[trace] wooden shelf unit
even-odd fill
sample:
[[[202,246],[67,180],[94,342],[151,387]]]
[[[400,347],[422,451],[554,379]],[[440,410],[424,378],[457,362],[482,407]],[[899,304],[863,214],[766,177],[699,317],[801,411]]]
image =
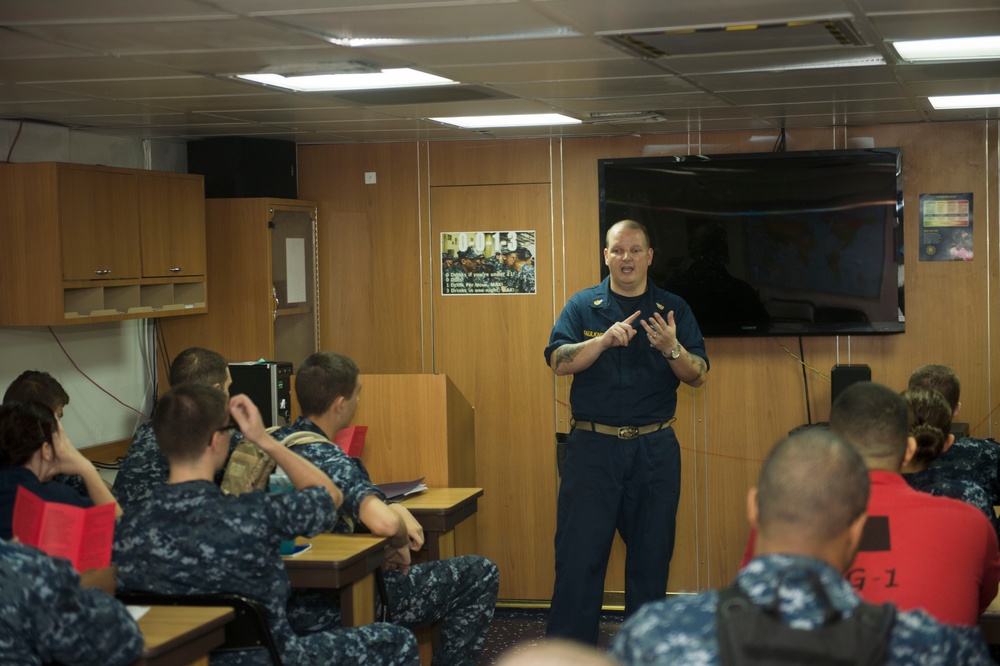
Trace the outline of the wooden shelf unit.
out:
[[[0,277],[4,286],[4,303],[0,310],[0,326],[63,325],[206,313],[207,309],[203,176],[51,162],[41,163],[0,164],[0,228],[4,228],[5,240],[0,246]]]

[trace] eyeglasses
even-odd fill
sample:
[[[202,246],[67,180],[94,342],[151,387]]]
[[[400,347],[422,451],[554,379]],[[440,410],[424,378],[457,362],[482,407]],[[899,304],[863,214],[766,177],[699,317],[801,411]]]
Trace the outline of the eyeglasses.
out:
[[[215,429],[215,432],[224,433],[238,430],[238,426],[233,423],[227,423],[227,424]]]

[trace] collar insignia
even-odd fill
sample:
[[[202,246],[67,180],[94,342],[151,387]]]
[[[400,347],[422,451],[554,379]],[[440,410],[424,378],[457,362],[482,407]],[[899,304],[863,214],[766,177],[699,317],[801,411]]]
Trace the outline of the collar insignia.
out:
[[[598,306],[602,304],[603,303],[603,299],[598,299],[593,301],[593,306]]]

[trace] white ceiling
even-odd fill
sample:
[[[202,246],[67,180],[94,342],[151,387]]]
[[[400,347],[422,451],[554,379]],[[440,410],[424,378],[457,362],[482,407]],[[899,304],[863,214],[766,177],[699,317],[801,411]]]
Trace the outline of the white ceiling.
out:
[[[290,140],[302,143],[650,133],[727,129],[763,130],[798,127],[998,118],[997,110],[934,111],[927,95],[1000,93],[1000,62],[913,65],[900,62],[889,41],[1000,34],[1000,0],[384,0],[0,0],[0,118],[53,122],[83,131],[137,138],[196,138],[237,135]],[[308,72],[354,60],[378,67],[412,67],[459,81],[461,86],[358,93],[295,93],[232,79],[233,74],[264,71]],[[583,126],[480,130],[455,129],[427,120],[431,116],[559,112],[584,120]],[[397,39],[399,45],[356,48],[334,45],[329,39],[367,38]],[[838,68],[829,62],[882,57],[887,64]],[[756,24],[749,31],[720,28]]]

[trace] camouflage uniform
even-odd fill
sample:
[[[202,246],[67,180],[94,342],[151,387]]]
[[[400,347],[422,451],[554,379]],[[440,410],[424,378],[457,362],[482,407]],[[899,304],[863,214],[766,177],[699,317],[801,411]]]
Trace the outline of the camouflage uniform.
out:
[[[611,653],[626,664],[684,664],[688,666],[714,665],[719,663],[716,616],[718,592],[710,591],[696,595],[683,596],[647,604],[625,622],[612,642]],[[773,601],[779,581],[781,585],[779,607],[784,622],[795,629],[811,630],[823,624],[828,609],[813,589],[806,571],[815,571],[834,609],[844,612],[852,611],[860,601],[849,584],[829,565],[810,558],[781,555],[769,555],[753,559],[737,576],[737,582],[754,603],[763,606]],[[951,664],[967,666],[993,663],[977,627],[957,627],[939,624],[923,611],[898,612],[887,650],[887,663],[920,666]]]
[[[112,493],[123,509],[149,498],[154,488],[166,484],[169,473],[169,466],[158,445],[152,425],[152,421],[148,420],[136,429],[126,455],[116,476],[112,488]],[[238,432],[233,435],[230,444],[231,452],[242,437]],[[216,485],[221,484],[222,476],[221,471],[216,478]]]
[[[384,576],[392,621],[414,629],[440,620],[441,643],[434,655],[433,666],[448,666],[454,664],[476,665],[493,615],[498,591],[499,573],[494,562],[480,556],[463,556],[413,565],[407,576],[395,571],[385,571]],[[385,497],[372,483],[360,460],[350,458],[337,445],[322,443],[296,445],[295,451],[328,474],[345,496],[340,513],[350,521],[339,520],[334,531],[348,532],[359,523],[359,507],[364,498],[373,494],[384,501]],[[290,612],[290,620],[297,629],[322,627],[330,604],[337,602],[319,591],[304,591],[295,593],[296,612]],[[273,434],[278,441],[295,431],[310,431],[326,437],[325,433],[308,419],[301,417],[294,423]]]
[[[951,447],[930,464],[929,469],[934,471],[939,479],[956,479],[970,481],[981,487],[985,492],[989,506],[1000,505],[1000,479],[998,479],[998,469],[1000,461],[1000,445],[994,439],[981,439],[964,437],[955,441]]]
[[[116,526],[113,559],[117,565],[120,590],[180,594],[223,591],[239,593],[264,603],[272,633],[286,665],[352,664],[409,665],[418,664],[417,643],[411,632],[394,625],[378,623],[356,628],[346,628],[303,635],[294,631],[287,618],[290,584],[279,551],[280,541],[302,535],[311,536],[331,528],[337,515],[329,494],[320,487],[271,495],[256,491],[236,497],[224,496],[219,488],[207,481],[193,481],[154,488],[151,498],[127,511]],[[212,655],[211,664],[257,664],[270,663],[262,649]]]
[[[0,541],[0,663],[30,665],[58,662],[83,666],[118,666],[132,663],[141,653],[144,643],[140,630],[123,605],[103,592],[95,589],[81,590],[79,576],[66,560],[48,557],[39,551],[23,545]]]
[[[116,476],[111,491],[123,509],[149,498],[154,488],[166,483],[169,470],[167,461],[160,450],[154,433],[151,420],[147,420],[136,429],[126,455]]]

